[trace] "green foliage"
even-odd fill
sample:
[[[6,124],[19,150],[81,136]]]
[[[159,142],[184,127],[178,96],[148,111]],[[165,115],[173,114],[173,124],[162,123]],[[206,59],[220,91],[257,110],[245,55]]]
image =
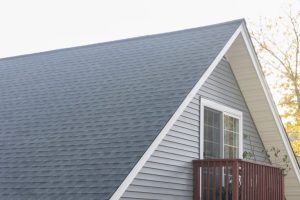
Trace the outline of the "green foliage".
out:
[[[267,150],[263,150],[266,154],[269,159],[272,160],[272,164],[275,166],[283,169],[283,174],[286,175],[291,169],[291,164],[288,155],[284,154],[281,153],[280,149],[279,149],[275,147],[270,148],[272,149]]]
[[[243,159],[252,160],[250,159],[254,158],[255,154],[254,156],[254,153],[246,151],[244,151],[243,154]]]

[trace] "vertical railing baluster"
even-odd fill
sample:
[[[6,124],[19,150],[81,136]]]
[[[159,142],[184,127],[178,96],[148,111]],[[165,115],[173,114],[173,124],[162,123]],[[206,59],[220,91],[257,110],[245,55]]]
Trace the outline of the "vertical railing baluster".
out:
[[[257,192],[257,199],[260,199],[260,189],[261,191],[260,182],[260,165],[255,166],[257,167],[256,174],[257,180],[256,178],[257,182],[256,184]]]
[[[263,191],[264,193],[263,188],[263,175],[262,171],[263,173],[262,169],[263,171],[263,166],[260,166],[259,169],[259,199],[263,200]]]
[[[284,177],[282,174],[281,179],[281,186],[282,196],[282,200],[285,199],[285,195],[284,194],[285,190],[284,183]],[[283,173],[283,172],[282,171],[282,173]]]
[[[251,200],[250,197],[250,188],[251,190],[250,186],[251,188],[251,184],[250,181],[251,183],[250,176],[250,170],[249,163],[247,163],[247,199],[250,200]]]
[[[213,164],[213,195],[212,193],[213,197],[213,200],[216,200],[216,183],[217,179],[216,174],[216,161],[214,161]]]
[[[281,194],[280,196],[281,192],[281,187],[280,189],[281,182],[280,184],[281,180],[280,181],[281,177],[280,175],[281,173],[279,169],[277,169],[277,175],[278,189],[278,199],[281,200]]]
[[[282,186],[282,180],[281,179],[283,175],[282,176],[282,172],[281,169],[278,169],[278,176],[280,177],[278,177],[280,185],[279,183],[279,192],[278,196],[279,194],[279,199],[282,200],[283,200],[282,197],[282,191],[283,193]]]
[[[278,168],[277,171],[277,179],[278,183],[277,188],[278,192],[277,193],[277,199],[280,200],[281,200],[280,195],[280,181],[281,183],[280,176],[280,172]]]
[[[271,172],[270,181],[272,184],[270,185],[271,187],[271,198],[274,199],[275,199],[274,193],[275,195],[274,185],[276,185],[276,183],[274,181],[274,168],[271,168],[270,171]]]
[[[207,162],[204,163],[203,161],[202,174],[202,178],[201,191],[202,189],[201,196],[201,200],[202,200],[206,199],[204,198],[206,194],[205,190],[207,178],[206,167]]]
[[[259,199],[259,166],[257,165],[255,165],[256,171],[256,176],[255,181],[256,179],[255,186],[255,193],[256,199]]]
[[[225,173],[224,171],[225,175],[225,192],[226,200],[228,200],[228,185],[229,181],[228,178],[229,180],[228,174],[228,170],[229,172],[228,167],[228,161],[224,162],[226,163],[225,166]]]
[[[238,200],[238,180],[239,176],[238,173],[239,175],[238,170],[238,161],[234,161],[232,167],[232,199],[234,200]]]
[[[270,187],[271,185],[270,182],[271,184],[270,179],[270,169],[268,169],[267,172],[267,179],[268,193],[268,198],[266,199],[271,200],[273,200],[270,198],[271,194],[271,188]]]
[[[278,195],[278,199],[281,200],[282,200],[281,195],[281,180],[280,171],[278,168],[278,191],[279,189]]]
[[[255,199],[256,199],[256,193],[255,188],[256,190],[256,184],[255,186],[256,182],[256,166],[254,165],[252,165],[252,198]]]
[[[247,176],[246,171],[247,173],[246,168],[247,163],[245,161],[243,166],[244,170],[243,177],[244,175],[243,179],[244,187],[244,195],[243,193],[244,199],[242,200],[247,200]]]
[[[266,195],[265,199],[268,200],[269,192],[269,182],[268,177],[269,179],[268,170],[266,166],[265,169],[265,178],[264,176],[265,180],[266,189],[265,187],[266,190],[265,193],[266,191]]]
[[[246,196],[247,192],[247,176],[246,171],[247,173],[246,168],[247,163],[245,162],[244,161],[243,168],[244,168],[243,171],[244,171],[243,174],[243,180],[242,178],[243,182],[244,187],[243,185],[244,191],[243,189],[244,193],[243,196],[243,200],[247,200],[247,194]]]
[[[279,177],[278,174],[278,170],[277,167],[275,171],[275,175],[276,189],[275,187],[276,193],[276,200],[280,200],[279,197],[279,184],[280,182],[278,178]]]
[[[272,179],[272,182],[271,180],[272,184],[272,187],[273,199],[276,199],[276,194],[275,196],[276,192],[275,187],[276,187],[275,176],[275,168],[272,168],[272,177],[271,175]]]
[[[255,195],[256,199],[259,199],[259,197],[258,194],[259,196],[258,189],[259,191],[258,184],[258,165],[255,164]]]
[[[273,193],[274,199],[275,200],[277,200],[277,187],[278,183],[277,179],[276,168],[273,168],[273,191],[274,195]]]
[[[207,165],[207,178],[208,176],[207,183],[207,190],[206,188],[207,200],[211,199],[210,198],[210,162],[208,162]]]
[[[274,173],[273,177],[274,175],[274,180],[275,184],[274,187],[274,191],[275,199],[278,200],[279,200],[278,195],[279,188],[278,187],[278,173],[277,169],[274,169]]]
[[[252,199],[256,199],[255,192],[255,165],[252,164],[251,166],[252,168],[252,173],[251,171],[252,177]]]
[[[248,175],[248,196],[249,200],[251,200],[251,167],[249,163],[248,164],[248,173],[247,171]]]
[[[220,161],[219,164],[219,200],[222,200],[222,186],[223,184],[222,185],[223,179],[223,169],[222,171],[223,167],[223,161]]]
[[[248,189],[249,192],[249,199],[252,200],[252,173],[251,175],[252,168],[250,164],[248,162],[248,170],[249,182],[249,186],[248,184],[249,190]]]
[[[264,191],[264,200],[267,200],[267,195],[268,191],[267,184],[267,174],[266,170],[267,172],[265,165],[264,167],[264,171],[263,169],[264,175],[263,181]]]
[[[278,182],[276,178],[277,174],[276,176],[276,168],[273,168],[273,183],[276,183],[274,184],[273,185],[273,194],[274,192],[273,196],[274,194],[274,199],[277,199],[277,194],[276,196],[277,190],[277,186]]]
[[[244,163],[244,172],[245,170],[244,175],[244,187],[245,195],[244,193],[245,200],[249,199],[248,198],[248,182],[247,167],[248,163]]]
[[[280,170],[280,179],[279,177],[280,181],[280,195],[279,199],[282,200],[284,199],[284,177],[283,172],[280,168],[279,172]]]
[[[275,191],[274,187],[276,184],[274,181],[274,168],[271,168],[271,184],[272,182],[271,187],[271,192],[272,194],[271,198],[274,199],[275,199]]]
[[[242,162],[241,163],[241,200],[245,200],[245,186],[244,188],[245,183],[243,182],[245,182],[244,171],[245,173],[244,164],[246,163]]]
[[[250,192],[251,190],[250,195],[250,199],[254,199],[254,187],[253,189],[254,183],[254,166],[252,165],[250,165],[250,181],[251,179],[250,188]]]
[[[261,179],[262,183],[261,181],[262,188],[262,200],[266,200],[265,196],[266,192],[265,176],[266,175],[265,172],[265,166],[262,166],[262,170],[261,168],[262,172],[261,171],[262,175]]]

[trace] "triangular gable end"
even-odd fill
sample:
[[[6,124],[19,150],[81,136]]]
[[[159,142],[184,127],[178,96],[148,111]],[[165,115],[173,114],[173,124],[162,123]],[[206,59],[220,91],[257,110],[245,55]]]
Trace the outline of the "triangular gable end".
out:
[[[300,194],[299,188],[300,178],[299,168],[279,116],[271,95],[265,80],[260,66],[250,39],[245,23],[244,21],[235,32],[204,74],[186,97],[180,106],[142,157],[109,200],[116,200],[120,198],[156,149],[177,120],[213,71],[224,56],[229,60],[233,72],[238,82],[256,126],[264,144],[267,149],[275,145],[280,148],[281,152],[285,152],[290,158],[292,165],[292,169],[286,179],[286,187],[285,191],[288,199],[296,199]]]
[[[292,165],[292,169],[285,179],[285,192],[287,199],[298,199],[300,194],[300,175],[299,166],[292,149],[279,115],[271,94],[267,84],[248,32],[245,23],[242,23],[240,33],[226,54],[225,54],[231,65],[234,74],[238,82],[252,116],[266,149],[276,147],[280,149],[281,153],[288,155]]]

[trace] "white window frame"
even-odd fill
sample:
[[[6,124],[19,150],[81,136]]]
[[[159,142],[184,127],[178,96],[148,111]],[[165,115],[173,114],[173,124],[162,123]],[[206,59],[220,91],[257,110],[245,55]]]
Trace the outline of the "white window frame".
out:
[[[222,112],[222,120],[224,120],[224,114],[228,116],[233,117],[239,120],[239,159],[243,159],[243,114],[241,111],[234,109],[204,98],[200,98],[200,159],[204,159],[204,112],[204,108],[206,107]],[[224,159],[224,127],[222,127],[223,147],[223,152],[222,156]]]

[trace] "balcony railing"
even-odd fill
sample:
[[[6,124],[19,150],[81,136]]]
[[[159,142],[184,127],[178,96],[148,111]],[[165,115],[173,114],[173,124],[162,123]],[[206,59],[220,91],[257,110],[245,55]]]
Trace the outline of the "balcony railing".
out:
[[[257,163],[238,159],[210,159],[208,160],[194,160],[193,163],[194,183],[193,200],[284,200],[284,178],[282,169],[270,165]]]

